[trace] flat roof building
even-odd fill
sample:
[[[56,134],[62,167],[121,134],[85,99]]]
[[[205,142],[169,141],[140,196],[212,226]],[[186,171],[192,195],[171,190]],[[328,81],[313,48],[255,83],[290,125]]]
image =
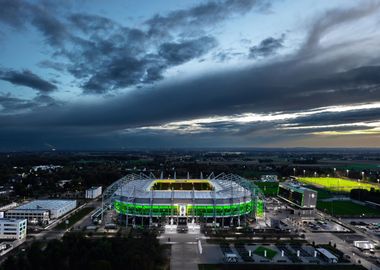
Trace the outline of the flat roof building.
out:
[[[293,183],[289,182],[284,182],[279,185],[279,187],[278,196],[283,199],[300,208],[305,209],[313,209],[316,207],[317,199],[317,191],[307,188],[303,187],[298,184]]]
[[[317,248],[316,250],[321,258],[325,260],[326,262],[331,263],[336,263],[338,262],[338,258],[336,256],[326,249],[322,248]]]
[[[27,220],[25,219],[11,219],[1,218],[0,221],[0,239],[15,239],[19,240],[24,238],[26,237],[27,227]]]
[[[86,190],[85,194],[85,198],[88,199],[94,199],[98,197],[102,194],[102,187],[100,186],[96,186],[98,187],[92,187]]]
[[[48,223],[52,219],[56,219],[75,209],[77,204],[76,200],[35,200],[30,202],[12,209],[5,212],[5,218],[24,218],[33,223],[41,222],[44,223]]]

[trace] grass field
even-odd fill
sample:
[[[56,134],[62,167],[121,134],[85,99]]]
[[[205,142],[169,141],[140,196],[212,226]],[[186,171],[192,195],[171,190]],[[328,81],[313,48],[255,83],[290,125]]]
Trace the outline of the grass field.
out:
[[[91,212],[94,208],[92,207],[85,207],[81,209],[76,213],[71,216],[67,219],[69,222],[68,224],[64,223],[66,222],[64,221],[56,226],[55,229],[62,230],[70,227],[80,220],[85,216]]]
[[[271,182],[255,181],[254,184],[261,189],[265,196],[277,196],[278,192],[278,188],[279,184],[278,182]]]
[[[263,247],[264,246],[259,246],[253,253],[257,255],[261,256],[265,258],[272,259],[275,255],[276,257],[277,252],[271,249]],[[265,252],[266,250],[266,257],[264,256]]]
[[[305,186],[307,187],[314,190],[318,192],[318,197],[317,195],[318,200],[322,200],[327,199],[334,197],[334,193],[333,193],[325,188],[320,188],[315,186],[309,185]]]
[[[368,217],[375,216],[380,216],[380,210],[358,204],[351,201],[318,201],[317,204],[317,208],[320,210],[324,211],[329,214],[339,216],[359,216],[363,214]]]
[[[358,189],[358,188],[370,190],[372,188],[379,189],[379,186],[377,184],[367,183],[360,182],[341,178],[327,177],[301,177],[296,179],[299,180],[297,181],[304,183],[319,186],[317,187],[322,187],[334,192],[349,192],[353,189]]]

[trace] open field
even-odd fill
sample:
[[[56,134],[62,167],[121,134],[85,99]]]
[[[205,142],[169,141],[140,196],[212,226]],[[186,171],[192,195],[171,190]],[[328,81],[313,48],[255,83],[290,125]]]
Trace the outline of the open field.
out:
[[[380,189],[379,185],[372,183],[365,183],[341,178],[327,177],[300,177],[296,179],[300,182],[313,185],[320,187],[322,187],[334,192],[349,192],[353,189],[365,189],[370,190],[371,188]]]
[[[320,188],[312,185],[308,185],[305,187],[307,187],[314,190],[318,192],[318,197],[317,195],[318,200],[322,200],[331,198],[335,196],[333,192],[330,191],[325,188]]]
[[[345,201],[340,200],[336,201],[318,201],[317,204],[317,208],[320,210],[327,212],[329,214],[339,216],[359,216],[364,214],[364,215],[368,217],[375,216],[380,216],[380,210],[376,209],[366,206],[355,203],[351,201]]]

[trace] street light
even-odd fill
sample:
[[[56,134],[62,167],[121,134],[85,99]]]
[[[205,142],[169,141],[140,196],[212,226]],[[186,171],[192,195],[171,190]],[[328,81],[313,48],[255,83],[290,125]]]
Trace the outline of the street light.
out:
[[[348,169],[346,170],[347,176],[348,178],[349,176],[349,170]]]
[[[336,173],[336,168],[334,168],[334,177]]]
[[[306,171],[304,168],[303,173],[304,178],[305,177]],[[379,179],[378,178],[378,180],[379,180]]]
[[[361,172],[362,176],[362,180],[364,180],[365,172],[363,171]]]
[[[293,168],[294,174],[294,178],[296,175],[296,168]]]

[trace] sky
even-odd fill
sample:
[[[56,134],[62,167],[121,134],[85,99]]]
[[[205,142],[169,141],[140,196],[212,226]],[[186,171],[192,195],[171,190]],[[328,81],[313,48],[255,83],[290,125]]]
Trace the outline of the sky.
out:
[[[304,0],[300,1],[286,0],[156,0],[65,0],[0,0],[0,151],[69,150],[119,150],[135,148],[274,147],[380,147],[380,0]]]

